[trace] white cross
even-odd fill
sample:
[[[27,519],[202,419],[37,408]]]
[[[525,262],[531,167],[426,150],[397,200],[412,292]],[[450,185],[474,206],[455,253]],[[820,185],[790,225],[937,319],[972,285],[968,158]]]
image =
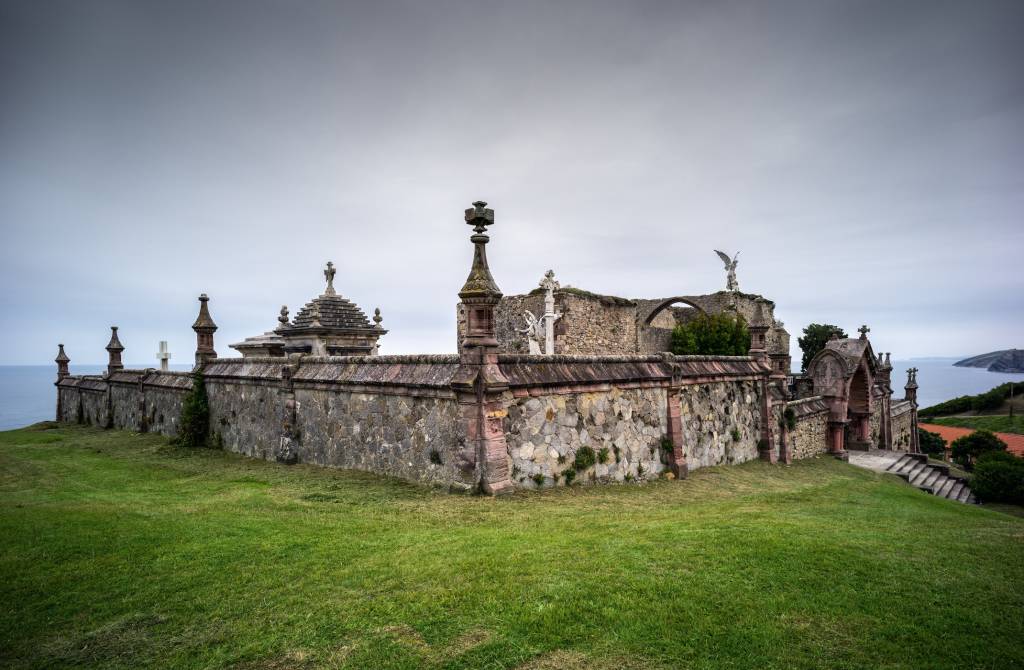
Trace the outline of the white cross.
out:
[[[169,364],[168,362],[172,355],[168,351],[168,345],[167,341],[160,341],[159,346],[159,351],[156,356],[160,362],[160,367],[162,371],[169,371]]]

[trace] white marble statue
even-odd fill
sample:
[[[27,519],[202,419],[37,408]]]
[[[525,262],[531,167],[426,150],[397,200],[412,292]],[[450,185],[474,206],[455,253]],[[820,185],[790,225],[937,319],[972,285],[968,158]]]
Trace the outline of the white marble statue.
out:
[[[738,283],[736,275],[736,268],[738,264],[739,251],[731,258],[725,253],[718,250],[714,250],[724,263],[727,274],[727,291],[734,292],[738,290]]]
[[[525,329],[517,329],[517,332],[525,333],[527,338],[530,354],[541,354],[540,341],[540,322],[536,316],[529,310],[524,310],[524,316],[527,326]]]

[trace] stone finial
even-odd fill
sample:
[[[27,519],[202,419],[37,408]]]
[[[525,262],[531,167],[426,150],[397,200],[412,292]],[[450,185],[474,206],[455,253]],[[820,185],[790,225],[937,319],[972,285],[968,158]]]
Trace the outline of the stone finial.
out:
[[[870,332],[870,328],[863,324],[858,330],[860,334],[860,339],[867,339],[867,333]]]
[[[204,292],[198,298],[200,305],[200,311],[192,327],[194,331],[201,328],[206,329],[211,329],[215,331],[217,327],[209,312],[208,306],[209,298]]]
[[[214,333],[218,328],[210,315],[208,307],[209,297],[204,293],[198,297],[200,304],[200,312],[192,327],[197,336],[197,346],[195,354],[196,365],[200,366],[207,360],[216,358],[217,354],[214,348]]]
[[[281,327],[285,327],[289,325],[289,313],[288,309],[286,305],[282,305],[279,314],[277,321],[281,324]]]
[[[382,329],[381,323],[383,319],[382,320],[381,311],[379,307],[374,309],[374,313],[373,320],[375,325],[374,327],[378,329]]]
[[[470,238],[474,245],[474,257],[470,273],[459,295],[462,299],[479,298],[493,299],[496,304],[502,295],[490,272],[487,260],[485,247],[490,238],[485,234],[487,226],[494,224],[494,210],[485,208],[487,203],[483,201],[475,201],[472,208],[465,210],[465,219],[467,224],[474,226],[474,233]]]
[[[885,363],[886,367],[890,368],[892,367],[891,360],[890,355],[891,357],[891,352],[886,352],[885,355]]]
[[[755,312],[748,328],[751,338],[751,342],[749,351],[749,355],[759,358],[766,358],[766,335],[769,327],[765,318],[762,304],[759,300],[756,304]]]
[[[474,232],[479,235],[485,233],[487,227],[494,224],[494,210],[486,208],[487,202],[480,200],[472,202],[473,207],[465,210],[465,220],[467,224],[474,226]]]
[[[68,365],[70,361],[69,357],[65,353],[63,344],[58,344],[59,349],[55,361],[58,367],[58,380],[67,377],[69,374],[69,369]]]
[[[120,341],[118,337],[118,326],[111,326],[111,336],[110,340],[105,348],[108,352],[108,373],[110,373],[123,369],[122,354],[125,348]]]
[[[328,261],[323,272],[326,280],[326,284],[325,295],[337,295],[333,285],[333,281],[336,274],[336,269],[331,261]]]

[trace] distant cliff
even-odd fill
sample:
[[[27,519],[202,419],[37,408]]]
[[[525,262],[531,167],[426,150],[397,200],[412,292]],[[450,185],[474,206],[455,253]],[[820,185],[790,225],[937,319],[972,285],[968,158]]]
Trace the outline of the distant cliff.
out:
[[[982,367],[994,372],[1017,373],[1024,373],[1024,350],[1012,349],[993,352],[965,359],[954,363],[955,366],[964,367]]]

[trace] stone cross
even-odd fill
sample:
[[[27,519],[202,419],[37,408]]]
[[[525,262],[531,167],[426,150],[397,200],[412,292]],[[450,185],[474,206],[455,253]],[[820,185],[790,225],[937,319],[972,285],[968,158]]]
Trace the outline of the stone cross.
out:
[[[862,325],[858,330],[860,334],[860,339],[867,339],[867,333],[871,331],[866,325]]]
[[[554,271],[549,269],[539,283],[539,285],[545,292],[545,311],[543,317],[543,321],[545,333],[545,348],[544,352],[547,356],[555,354],[554,329],[554,323],[563,316],[555,311],[554,291],[560,287],[559,282],[554,279]]]
[[[336,270],[332,262],[328,260],[324,273],[327,284],[325,291],[325,295],[336,295],[336,292],[333,286],[333,280],[336,274]]]
[[[167,341],[160,341],[159,346],[159,352],[155,355],[160,362],[160,367],[161,371],[169,371],[169,360],[172,356],[168,351],[168,345]]]

